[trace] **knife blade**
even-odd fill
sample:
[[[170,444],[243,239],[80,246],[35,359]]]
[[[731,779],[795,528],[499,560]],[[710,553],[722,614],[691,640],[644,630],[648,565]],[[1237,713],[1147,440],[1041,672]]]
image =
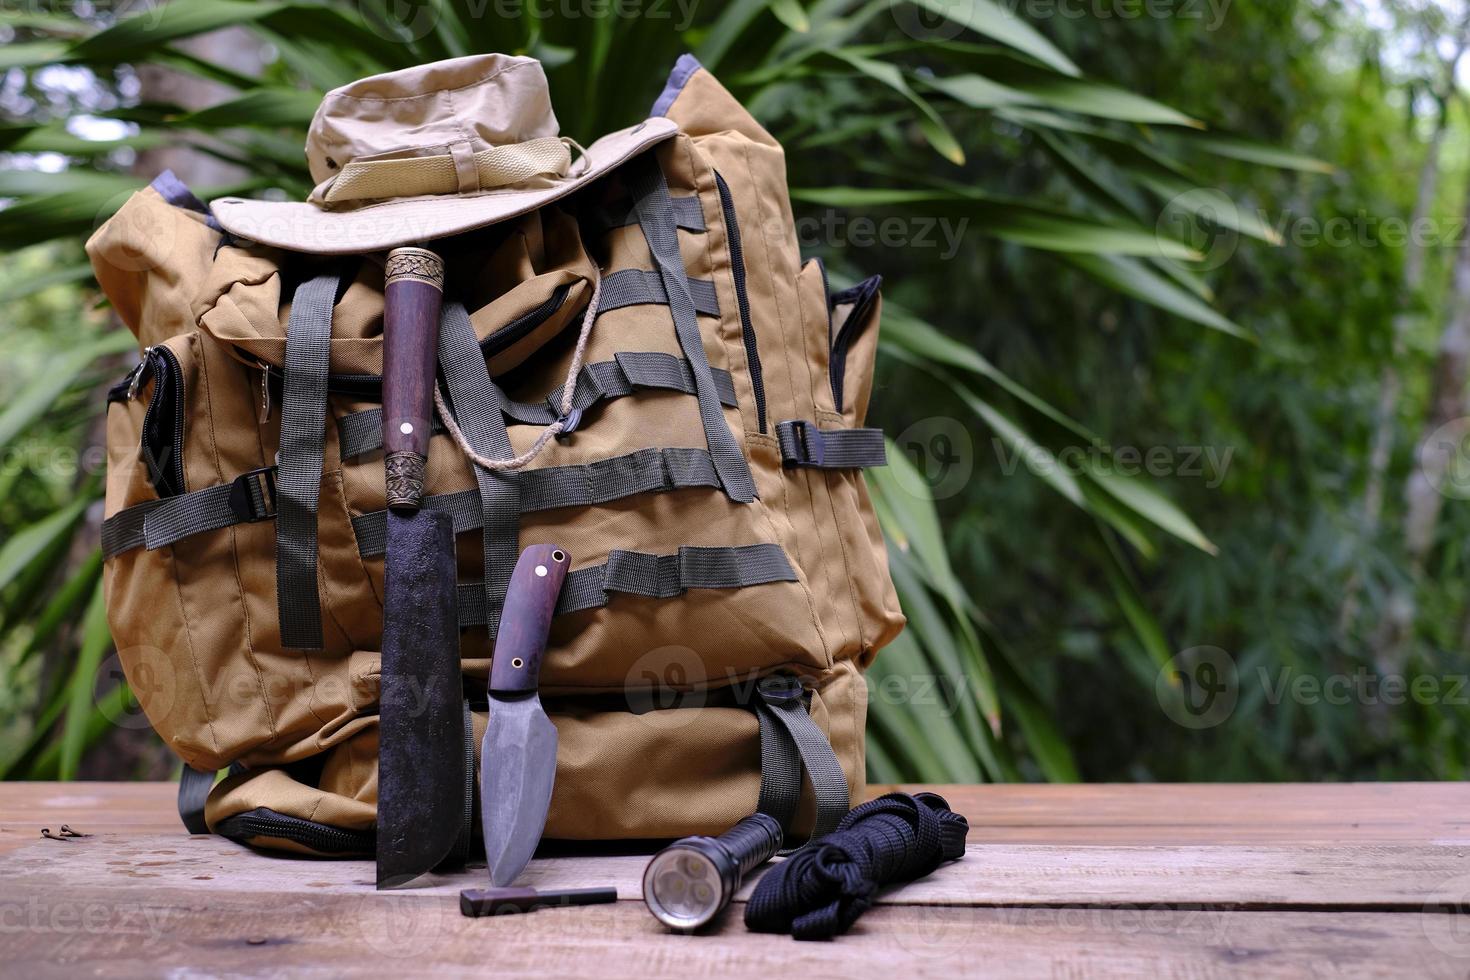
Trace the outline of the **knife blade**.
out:
[[[489,718],[481,749],[481,807],[483,836],[491,882],[496,888],[510,885],[527,865],[542,835],[555,780],[557,732],[544,711],[538,694],[539,674],[556,602],[570,565],[570,555],[556,545],[533,545],[523,550],[511,575],[494,650],[488,689]]]
[[[460,841],[467,810],[463,690],[460,671],[454,536],[450,515],[419,509],[430,436],[444,265],[437,254],[422,248],[398,248],[389,253],[385,269],[383,344],[384,461],[387,497],[383,632],[381,668],[376,858],[377,888],[400,887],[442,863]]]

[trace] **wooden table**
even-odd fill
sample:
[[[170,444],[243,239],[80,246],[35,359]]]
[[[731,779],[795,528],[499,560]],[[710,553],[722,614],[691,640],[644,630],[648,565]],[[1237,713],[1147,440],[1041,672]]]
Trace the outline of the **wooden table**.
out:
[[[219,838],[187,836],[178,823],[170,784],[0,784],[0,975],[21,977],[103,975],[239,976],[456,973],[618,977],[734,975],[772,978],[1014,976],[1381,976],[1470,977],[1470,854],[1470,789],[1465,784],[976,786],[939,788],[972,823],[967,856],[923,881],[891,892],[846,936],[825,944],[745,932],[738,903],[712,935],[669,935],[645,912],[637,886],[645,858],[632,856],[537,858],[527,871],[530,884],[617,884],[621,900],[612,905],[473,920],[459,915],[456,892],[478,876],[438,877],[413,890],[375,894],[371,864],[262,856]],[[65,823],[95,836],[67,842],[40,839],[40,829]]]

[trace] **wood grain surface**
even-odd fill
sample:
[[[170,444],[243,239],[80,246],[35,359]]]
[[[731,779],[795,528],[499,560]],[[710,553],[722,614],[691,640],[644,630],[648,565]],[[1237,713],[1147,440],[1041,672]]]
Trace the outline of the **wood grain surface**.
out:
[[[480,875],[434,876],[417,888],[385,895],[373,892],[373,863],[264,856],[215,837],[190,837],[179,827],[171,784],[7,784],[0,786],[0,976],[502,975],[684,977],[714,974],[843,977],[880,975],[1034,977],[1393,976],[1470,977],[1470,789],[1458,784],[935,787],[972,823],[968,855],[921,882],[888,891],[850,934],[825,944],[747,933],[738,902],[707,936],[668,935],[637,899],[644,856],[628,854],[542,856],[533,861],[524,883],[545,887],[615,884],[618,904],[485,919],[460,917],[456,894]],[[40,828],[65,824],[96,836],[69,842],[40,839]]]

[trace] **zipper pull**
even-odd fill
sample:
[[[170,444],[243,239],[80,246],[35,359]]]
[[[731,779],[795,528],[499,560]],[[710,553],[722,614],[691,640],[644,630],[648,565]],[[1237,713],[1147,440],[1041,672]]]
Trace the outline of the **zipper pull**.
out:
[[[132,371],[127,392],[127,400],[131,401],[135,399],[141,386],[145,369],[154,349],[151,345],[143,350],[142,358]]]
[[[257,361],[258,366],[261,372],[261,409],[258,421],[262,424],[270,420],[271,413],[271,404],[269,386],[269,374],[267,365],[263,362]]]

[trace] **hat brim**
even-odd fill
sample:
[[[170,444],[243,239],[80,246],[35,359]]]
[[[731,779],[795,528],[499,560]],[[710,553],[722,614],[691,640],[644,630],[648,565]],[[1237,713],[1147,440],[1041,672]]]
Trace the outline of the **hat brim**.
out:
[[[438,195],[380,202],[348,210],[330,211],[306,202],[272,202],[229,197],[214,200],[210,206],[218,223],[235,237],[299,252],[327,255],[359,254],[430,241],[478,229],[527,213],[576,191],[646,149],[675,135],[679,127],[668,118],[652,117],[635,126],[606,135],[588,147],[584,160],[573,164],[578,173],[543,187],[493,190],[470,195]]]

